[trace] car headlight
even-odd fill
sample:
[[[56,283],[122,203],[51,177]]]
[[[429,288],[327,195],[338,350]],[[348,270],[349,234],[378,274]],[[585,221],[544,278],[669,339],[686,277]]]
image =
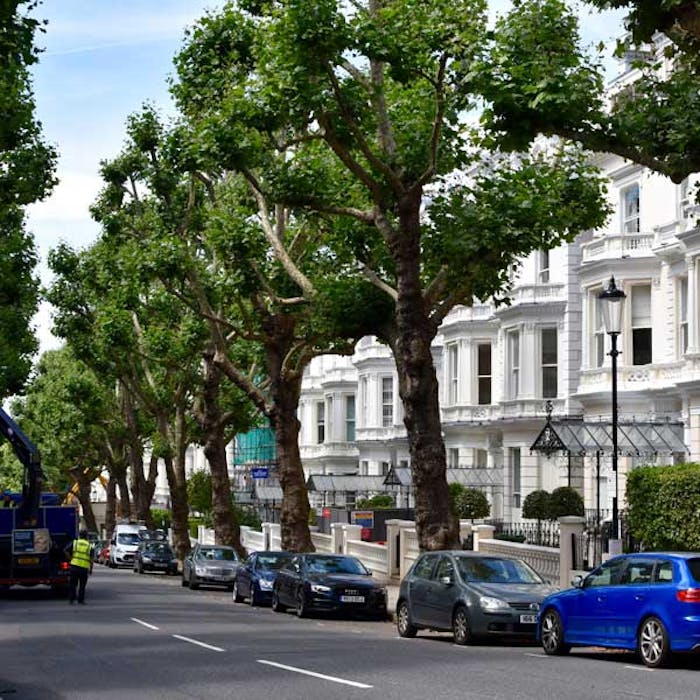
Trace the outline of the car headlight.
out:
[[[260,579],[258,582],[260,589],[261,590],[268,591],[272,590],[273,586],[273,581],[264,579]]]
[[[146,556],[142,556],[141,558],[142,562],[146,563],[150,563],[152,561],[151,557]]]
[[[205,567],[195,566],[195,573],[200,576],[204,576],[208,573]]]
[[[323,594],[331,592],[331,587],[319,584],[311,584],[311,592],[316,593]]]
[[[500,599],[494,597],[486,596],[482,596],[479,600],[481,607],[486,610],[497,610],[510,609],[508,603]]]

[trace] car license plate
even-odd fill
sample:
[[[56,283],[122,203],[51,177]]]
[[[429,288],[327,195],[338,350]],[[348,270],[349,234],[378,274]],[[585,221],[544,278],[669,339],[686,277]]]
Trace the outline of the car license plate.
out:
[[[163,563],[156,562],[154,565],[155,568],[166,568],[167,564]]]
[[[39,564],[39,557],[19,557],[17,560],[18,564],[23,565],[34,565]]]
[[[348,595],[341,595],[340,598],[341,602],[350,603],[364,603],[365,599],[364,596]]]
[[[523,624],[536,624],[537,620],[537,616],[535,615],[520,615],[520,623]]]

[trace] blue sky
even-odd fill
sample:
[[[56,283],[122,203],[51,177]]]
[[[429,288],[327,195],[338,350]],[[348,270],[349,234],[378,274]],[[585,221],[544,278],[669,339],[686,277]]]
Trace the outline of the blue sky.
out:
[[[45,50],[34,72],[34,89],[38,112],[47,140],[56,145],[60,155],[58,174],[60,183],[49,199],[29,208],[29,228],[34,233],[41,259],[40,274],[45,284],[50,280],[45,260],[49,250],[63,240],[75,247],[86,247],[98,234],[97,226],[90,218],[88,208],[99,190],[98,163],[117,154],[123,141],[126,117],[146,101],[152,102],[166,114],[173,111],[167,88],[167,77],[173,72],[172,60],[182,43],[185,28],[192,25],[206,10],[222,7],[225,0],[45,0],[34,14],[49,20],[47,31],[37,40]],[[581,11],[584,36],[589,40],[611,42],[620,31],[619,13],[601,16],[586,10]],[[43,305],[35,321],[43,350],[58,346],[49,331],[50,325],[49,308]],[[495,11],[507,6],[506,0],[491,3]]]

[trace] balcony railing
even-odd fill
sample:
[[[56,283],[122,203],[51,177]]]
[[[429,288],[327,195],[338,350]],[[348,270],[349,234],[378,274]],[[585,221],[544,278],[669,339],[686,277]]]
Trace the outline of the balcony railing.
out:
[[[654,237],[654,233],[607,233],[607,234],[582,245],[582,262],[584,263],[596,260],[642,257],[648,257],[652,255],[652,245]]]

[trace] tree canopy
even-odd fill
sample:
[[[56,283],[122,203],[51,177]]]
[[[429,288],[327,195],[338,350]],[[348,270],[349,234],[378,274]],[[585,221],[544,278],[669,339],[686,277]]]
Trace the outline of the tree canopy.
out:
[[[32,236],[26,231],[23,207],[46,196],[54,184],[55,151],[42,139],[40,123],[36,120],[29,68],[37,61],[38,53],[34,43],[37,32],[42,31],[43,24],[28,14],[38,3],[21,0],[5,0],[0,6],[0,150],[0,398],[20,391],[30,369],[32,357],[39,345],[30,324],[37,307],[38,283],[34,274],[37,258]]]

